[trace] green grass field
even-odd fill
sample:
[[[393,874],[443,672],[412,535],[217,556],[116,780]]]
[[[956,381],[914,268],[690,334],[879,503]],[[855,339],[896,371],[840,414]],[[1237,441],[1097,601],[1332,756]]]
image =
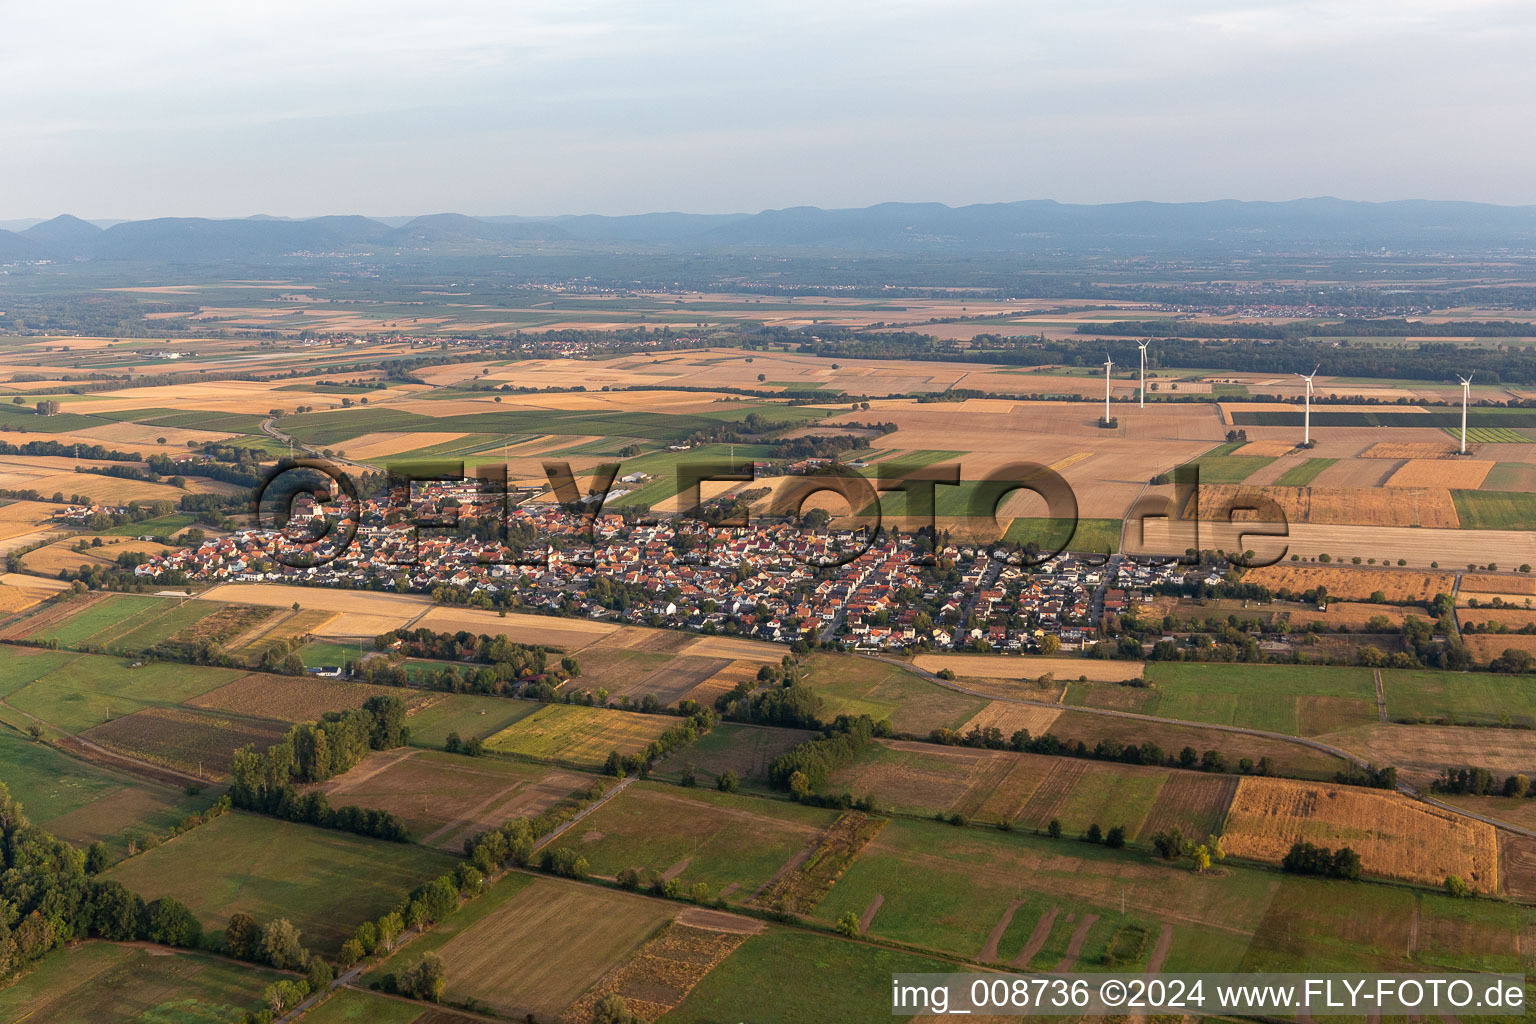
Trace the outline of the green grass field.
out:
[[[92,641],[99,634],[116,635],[119,630],[126,631],[169,609],[163,598],[123,595],[112,595],[79,610],[51,626],[31,635],[29,639],[36,641],[52,641],[63,647],[76,647],[85,642],[105,642],[105,640]]]
[[[1322,472],[1336,463],[1338,459],[1326,458],[1308,458],[1286,470],[1274,483],[1280,486],[1307,486]]]
[[[1249,870],[1204,879],[1184,869],[1148,860],[1145,855],[1111,850],[1072,838],[1053,840],[1018,831],[1008,834],[926,822],[893,820],[853,863],[814,912],[816,919],[833,923],[846,911],[861,916],[879,895],[885,898],[870,927],[871,935],[975,959],[1012,900],[1022,901],[999,945],[997,960],[1009,962],[1019,955],[1037,922],[1055,906],[1061,909],[1046,948],[1029,962],[1053,967],[1074,928],[1065,919],[1069,913],[1099,915],[1079,962],[1080,970],[1100,951],[1117,923],[1129,920],[1157,932],[1159,913],[1194,923],[1218,922],[1229,932],[1238,932],[1224,961],[1207,965],[1207,970],[1231,969],[1266,911],[1279,880],[1273,875]],[[1052,942],[1057,943],[1055,959],[1045,963]],[[1126,895],[1126,914],[1119,913],[1122,892]]]
[[[219,610],[219,606],[211,602],[187,600],[178,602],[163,601],[164,606],[156,616],[141,623],[137,623],[128,632],[116,631],[108,642],[113,648],[131,650],[146,650],[193,626],[201,620]]]
[[[452,868],[455,859],[414,845],[385,842],[237,812],[232,812],[156,848],[124,861],[106,874],[149,900],[169,895],[184,902],[209,930],[221,930],[232,912],[245,911],[262,923],[283,916],[302,931],[305,945],[327,954],[334,953],[360,922],[384,914],[415,886]]]
[[[1398,719],[1424,719],[1432,721],[1445,718],[1467,723],[1536,725],[1536,680],[1526,676],[1420,670],[1382,670],[1383,684],[1389,718]]]
[[[897,666],[869,659],[813,655],[808,660],[806,681],[822,699],[821,719],[829,723],[839,714],[867,714],[876,721],[889,718],[897,732],[924,736],[936,728],[954,728],[972,717],[989,702],[985,698],[973,697],[936,686]]]
[[[6,702],[66,731],[77,733],[150,706],[177,704],[247,674],[241,670],[213,668],[176,663],[159,663],[133,668],[131,660],[109,656],[79,655],[9,695]]]
[[[0,700],[34,681],[58,669],[81,655],[66,651],[47,651],[33,648],[17,647],[8,647],[5,652],[6,656],[0,659]]]
[[[536,703],[497,697],[467,694],[433,695],[432,702],[408,717],[412,745],[441,748],[450,732],[457,732],[464,740],[474,735],[484,740],[533,714],[541,707]]]
[[[1115,519],[1082,518],[1077,520],[1068,539],[1069,520],[1019,517],[1012,520],[1003,536],[1004,541],[1020,545],[1033,542],[1043,550],[1051,550],[1062,546],[1064,542],[1068,551],[1093,553],[1112,553],[1119,550],[1123,521]]]
[[[133,1021],[145,1024],[222,1024],[262,1008],[263,988],[285,976],[266,969],[200,953],[159,951],[100,942],[90,942],[53,952],[15,984],[0,991],[0,1019],[55,1024],[98,1024]]]
[[[8,731],[0,731],[0,776],[13,798],[19,801],[30,820],[62,838],[81,845],[101,839],[122,853],[131,838],[141,842],[151,834],[162,834],[185,815],[202,810],[213,801],[210,795],[189,796],[181,791],[121,776],[67,755],[46,744],[19,737]]]
[[[304,1024],[411,1024],[420,1018],[435,1013],[415,1004],[356,989],[341,988],[317,1007],[303,1015]]]
[[[1145,675],[1157,695],[1144,701],[1138,709],[1142,713],[1199,722],[1242,726],[1297,736],[1317,735],[1377,719],[1374,680],[1369,669],[1279,665],[1230,666],[1194,663],[1155,662],[1148,665]],[[1107,700],[1123,688],[1084,688],[1075,691],[1087,706],[1120,706]]]
[[[1230,455],[1206,455],[1194,461],[1199,468],[1201,484],[1240,483],[1254,473],[1273,462],[1274,458]]]
[[[895,973],[952,973],[958,969],[953,964],[912,953],[850,942],[828,935],[789,931],[773,927],[749,939],[703,979],[665,1019],[670,1024],[719,1024],[743,1019],[743,993],[760,993],[766,997],[752,999],[750,1019],[754,1024],[804,1024],[821,1021],[864,1021],[889,1017],[891,975]],[[804,983],[785,983],[789,978],[802,978]]]
[[[486,743],[488,749],[497,752],[550,760],[586,768],[600,768],[612,750],[627,754],[638,752],[668,728],[679,723],[679,718],[663,715],[650,715],[572,705],[551,704],[546,705],[492,736]]]
[[[1469,425],[1466,434],[1467,443],[1501,443],[1530,444],[1532,439],[1521,431],[1503,427],[1475,427]],[[1442,429],[1459,443],[1462,435],[1459,426],[1447,426]]]
[[[736,887],[729,899],[741,903],[770,878],[790,857],[807,846],[838,817],[836,811],[778,801],[637,781],[574,828],[560,841],[581,851],[595,873],[611,877],[624,868],[651,869],[661,873],[685,864],[675,876],[685,887],[703,881],[716,896],[726,885]]]
[[[1503,530],[1525,530],[1536,528],[1536,493],[1512,491],[1451,490],[1451,495],[1462,529]]]

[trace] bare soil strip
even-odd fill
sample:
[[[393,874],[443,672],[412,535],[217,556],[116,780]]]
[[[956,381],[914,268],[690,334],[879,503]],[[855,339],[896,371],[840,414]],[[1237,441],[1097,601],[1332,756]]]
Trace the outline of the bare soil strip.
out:
[[[981,962],[996,962],[998,958],[998,946],[1003,935],[1010,924],[1018,908],[1022,905],[1021,901],[1014,899],[1010,903],[990,934],[978,958]]]
[[[884,894],[877,894],[860,917],[860,932],[867,933],[876,915],[884,902]]]
[[[1172,943],[1174,932],[1171,924],[1163,923],[1160,932],[1145,973],[1150,975],[1160,973]]]
[[[681,875],[691,865],[691,858],[684,858],[671,866],[662,873],[661,877],[663,881],[670,881]]]
[[[1074,966],[1086,941],[1089,930],[1098,919],[1098,915],[1092,914],[1085,914],[1079,923],[1070,940],[1064,957],[1053,969],[1053,973],[1066,973]]]

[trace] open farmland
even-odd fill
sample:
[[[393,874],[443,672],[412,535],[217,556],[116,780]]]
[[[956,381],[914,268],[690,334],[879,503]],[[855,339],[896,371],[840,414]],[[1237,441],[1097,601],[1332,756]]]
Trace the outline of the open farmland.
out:
[[[83,738],[119,753],[178,771],[213,780],[221,779],[229,769],[235,750],[248,745],[262,751],[280,740],[287,729],[277,723],[224,717],[177,708],[151,707],[104,723],[82,734]]]
[[[1419,572],[1403,570],[1332,568],[1316,566],[1302,567],[1280,564],[1246,571],[1243,576],[1244,582],[1265,587],[1276,593],[1283,590],[1298,594],[1322,586],[1333,599],[1366,601],[1376,592],[1384,594],[1388,602],[1426,604],[1440,593],[1451,594],[1456,578],[1449,572]]]
[[[1294,736],[1310,736],[1377,720],[1374,679],[1369,669],[1276,665],[1245,666],[1239,673],[1227,666],[1192,663],[1159,662],[1148,666],[1147,679],[1153,689],[1152,697],[1136,709],[1141,713],[1184,720],[1241,726]],[[1084,687],[1068,696],[1088,706],[1117,706],[1099,703],[1098,690],[1087,692]]]
[[[667,729],[680,723],[680,719],[664,715],[647,715],[573,705],[549,704],[496,733],[486,741],[487,750],[549,760],[584,768],[599,768],[612,750],[626,755],[639,752]]]
[[[201,1024],[205,1021],[237,1019],[260,1002],[263,989],[283,976],[269,969],[196,952],[137,947],[101,942],[89,942],[53,952],[15,985],[0,990],[0,1018],[11,1021],[53,1022],[57,1024],[96,1024],[107,1021],[183,1022]]]
[[[1438,885],[1450,874],[1457,874],[1478,892],[1498,892],[1498,854],[1495,830],[1490,825],[1422,804],[1398,794],[1368,789],[1246,777],[1240,781],[1227,818],[1223,844],[1228,854],[1278,863],[1295,842],[1304,840],[1333,849],[1348,846],[1356,851],[1366,874]]]
[[[213,689],[245,673],[238,671],[172,663],[135,666],[135,662],[114,657],[79,654],[6,697],[7,703],[67,732],[82,732],[112,719],[152,706],[169,706]]]
[[[925,735],[936,728],[955,728],[969,720],[987,704],[986,699],[958,693],[928,682],[897,666],[876,660],[814,655],[809,659],[806,682],[822,699],[821,719],[829,722],[840,714],[858,715],[867,714],[874,721],[889,719],[897,732]]]
[[[457,733],[466,740],[473,736],[484,740],[537,712],[542,706],[533,702],[483,695],[432,692],[412,701],[407,711],[412,743],[420,746],[441,747],[450,733]]]
[[[1336,487],[1286,487],[1280,486],[1246,487],[1234,484],[1201,484],[1198,496],[1199,519],[1224,520],[1232,507],[1242,507],[1256,496],[1273,501],[1291,524],[1348,525],[1399,527],[1454,528],[1469,527],[1458,515],[1459,502],[1453,502],[1451,492],[1443,487],[1402,487],[1392,501],[1384,501],[1373,489]],[[1186,518],[1196,518],[1186,512]]]
[[[814,737],[815,733],[805,730],[758,726],[733,723],[722,723],[658,766],[658,777],[676,780],[689,765],[694,768],[702,785],[709,785],[726,771],[733,771],[744,786],[767,786],[768,770],[773,761],[797,744]]]
[[[51,615],[46,619],[39,619],[39,628],[25,636],[28,640],[56,644],[62,647],[77,647],[89,643],[104,645],[116,636],[154,618],[170,608],[164,599],[123,595],[109,595],[100,599],[68,602],[68,607],[57,609],[65,616],[57,621]]]
[[[412,888],[452,868],[453,858],[412,845],[385,842],[232,811],[163,845],[118,864],[107,875],[148,899],[170,896],[184,902],[209,930],[222,929],[231,913],[244,910],[261,922],[285,916],[301,930],[305,946],[332,955],[358,924],[388,911]]]
[[[504,615],[495,612],[466,608],[435,608],[412,624],[414,628],[425,628],[440,632],[466,631],[479,635],[506,635],[512,642],[550,647],[566,650],[579,650],[613,633],[618,627],[613,624],[582,619],[562,618],[509,612]]]
[[[1480,487],[1495,463],[1487,460],[1408,459],[1388,479],[1385,486],[1392,488],[1425,488],[1442,487],[1456,489],[1475,489]]]
[[[223,584],[198,595],[198,599],[286,608],[298,604],[301,611],[315,611],[336,613],[323,626],[312,627],[309,631],[325,636],[371,636],[405,627],[433,607],[430,598],[389,593],[286,586],[274,584]]]
[[[314,721],[326,712],[360,708],[369,697],[380,695],[395,695],[410,704],[419,700],[419,692],[398,687],[338,681],[310,676],[292,676],[252,673],[185,701],[188,706],[241,716],[265,718],[289,722]]]
[[[1371,763],[1396,766],[1402,779],[1420,786],[1428,786],[1446,767],[1457,768],[1474,765],[1489,769],[1502,779],[1511,774],[1523,773],[1536,778],[1536,744],[1527,730],[1461,726],[1408,725],[1391,722],[1379,722],[1317,737],[1321,741],[1354,754]]]
[[[392,812],[402,819],[416,842],[454,852],[463,850],[463,839],[512,819],[540,813],[595,781],[590,775],[497,759],[473,758],[413,748],[372,753],[351,770],[318,786],[333,806],[353,805]]]
[[[1388,713],[1393,720],[1493,724],[1512,723],[1529,727],[1536,726],[1536,680],[1529,676],[1510,677],[1494,674],[1420,670],[1382,670]],[[1499,651],[1517,641],[1532,638],[1496,636],[1468,639],[1493,640]]]
[[[1090,681],[1121,682],[1139,677],[1144,669],[1144,663],[1132,661],[1109,661],[1068,657],[1009,656],[958,654],[921,654],[912,661],[917,668],[934,673],[947,669],[955,673],[957,678],[969,680],[1013,680],[1032,681],[1047,673],[1062,683],[1084,677]]]
[[[612,877],[625,868],[651,870],[689,887],[702,881],[713,896],[723,893],[734,902],[743,902],[770,881],[797,854],[811,846],[838,816],[835,811],[783,802],[637,781],[565,834],[559,842],[579,850],[597,874]]]
[[[624,962],[676,913],[676,908],[653,900],[548,878],[534,878],[494,910],[469,924],[438,948],[446,968],[446,996],[453,1000],[472,999],[507,1017],[529,1014],[551,1020],[601,978]]]

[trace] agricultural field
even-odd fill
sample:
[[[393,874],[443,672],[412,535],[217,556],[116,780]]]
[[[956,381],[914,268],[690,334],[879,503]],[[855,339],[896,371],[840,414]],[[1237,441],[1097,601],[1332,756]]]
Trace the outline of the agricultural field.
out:
[[[1228,813],[1222,844],[1230,855],[1278,863],[1295,842],[1304,840],[1332,849],[1349,846],[1359,855],[1365,874],[1438,886],[1450,874],[1460,875],[1474,890],[1492,894],[1499,891],[1497,838],[1493,826],[1428,806],[1392,792],[1273,779],[1245,778],[1240,781]]]
[[[284,724],[263,720],[227,717],[175,707],[149,707],[142,710],[110,720],[81,734],[83,739],[124,755],[202,779],[219,782],[228,771],[235,751],[248,745],[260,751],[280,741],[287,730]]]
[[[326,712],[360,708],[371,696],[397,695],[410,706],[422,699],[419,691],[398,687],[340,681],[310,676],[292,676],[252,673],[186,700],[184,704],[190,707],[239,716],[272,719],[285,722],[314,721]]]
[[[130,842],[141,845],[151,836],[161,835],[187,815],[204,810],[213,798],[207,795],[189,796],[184,789],[155,783],[68,755],[51,745],[21,738],[8,731],[0,731],[0,778],[31,820],[61,838],[83,845],[99,840],[107,843],[116,856],[125,852]]]
[[[445,997],[450,1001],[472,998],[500,1015],[554,1019],[597,981],[625,962],[677,913],[678,907],[638,896],[547,878],[509,880],[518,886],[507,898],[484,908],[477,905],[496,900],[497,892],[483,897],[459,916],[475,916],[463,923],[449,921],[455,928],[436,949],[446,967]],[[413,957],[419,949],[412,947],[405,954]]]
[[[1245,571],[1244,582],[1266,587],[1273,592],[1284,590],[1298,594],[1322,586],[1334,600],[1368,601],[1375,592],[1384,594],[1388,602],[1426,604],[1440,593],[1451,594],[1456,580],[1450,572],[1429,572],[1387,569],[1330,568],[1310,565],[1301,567],[1283,564]]]
[[[1143,663],[1134,661],[1109,661],[1071,657],[975,655],[971,654],[920,654],[913,661],[914,666],[928,672],[937,673],[946,669],[955,673],[958,679],[974,682],[1000,680],[1033,681],[1050,674],[1059,684],[1082,678],[1093,681],[1118,683],[1141,677],[1145,667]]]
[[[768,770],[773,761],[792,747],[817,735],[806,730],[727,723],[720,723],[693,743],[662,762],[655,774],[660,778],[677,781],[689,767],[694,768],[700,785],[713,785],[716,779],[726,771],[734,771],[743,786],[761,788],[768,785]]]
[[[1068,691],[1068,702],[1083,706],[1120,708],[1175,719],[1245,727],[1294,736],[1311,736],[1377,720],[1374,679],[1369,669],[1276,665],[1252,665],[1235,672],[1228,666],[1198,663],[1156,662],[1146,668],[1147,690],[1129,689],[1139,700],[1135,707],[1125,707],[1124,687],[1077,686]]]
[[[599,768],[613,750],[628,755],[640,751],[667,729],[679,724],[681,720],[667,715],[648,715],[574,705],[548,704],[486,739],[486,748],[494,752],[548,760],[581,768]]]
[[[585,774],[493,758],[475,758],[410,747],[372,753],[350,771],[317,786],[332,806],[350,805],[389,811],[403,820],[416,843],[456,853],[461,851],[464,839],[514,818],[539,814],[577,791],[589,788],[596,778]]]
[[[206,1021],[237,1019],[262,1007],[262,990],[284,976],[272,970],[195,952],[154,949],[92,941],[53,952],[15,984],[0,990],[0,1018],[11,1021],[45,1021],[51,1024],[99,1024],[106,1021],[144,1021],[201,1024]]]
[[[473,694],[452,694],[432,692],[413,700],[407,711],[412,743],[419,746],[441,748],[450,733],[456,732],[465,740],[473,736],[485,740],[538,711],[542,706],[533,702]]]
[[[742,903],[768,883],[795,855],[808,848],[837,817],[837,812],[785,802],[636,781],[558,840],[579,850],[596,874],[612,877],[625,868],[654,871],[668,879],[675,878],[686,888],[703,882],[712,895]]]
[[[385,842],[232,811],[167,843],[119,863],[106,874],[149,900],[168,895],[182,901],[202,922],[205,930],[221,931],[231,914],[243,910],[262,923],[286,916],[302,932],[305,945],[330,956],[363,920],[374,919],[397,904],[402,894],[452,868],[455,859],[415,845]]]
[[[1398,721],[1424,721],[1433,722],[1536,726],[1536,681],[1527,676],[1506,676],[1494,674],[1419,670],[1382,670],[1382,677],[1389,718]],[[1518,638],[1490,636],[1500,651]]]
[[[1518,491],[1457,490],[1451,492],[1462,529],[1477,530],[1528,530],[1536,525],[1536,494]]]
[[[175,705],[244,675],[243,671],[173,663],[159,663],[151,666],[112,656],[76,655],[6,696],[7,704],[67,733],[80,733],[108,721],[150,707]]]
[[[897,732],[924,735],[937,728],[954,728],[969,720],[987,704],[985,699],[955,692],[928,682],[898,666],[871,659],[813,655],[807,661],[806,683],[823,699],[821,718],[829,723],[839,714],[868,715],[875,721],[889,719]]]

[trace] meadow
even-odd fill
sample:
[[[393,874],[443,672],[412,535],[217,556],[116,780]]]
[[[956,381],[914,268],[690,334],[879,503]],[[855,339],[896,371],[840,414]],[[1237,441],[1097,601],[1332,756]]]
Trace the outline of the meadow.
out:
[[[55,1024],[99,1024],[106,1021],[138,1021],[171,1024],[199,1024],[219,1020],[234,1020],[261,1007],[264,988],[284,976],[274,971],[196,952],[149,949],[94,941],[54,951],[15,984],[0,990],[0,1018],[11,1021],[46,1021]]]
[[[1536,682],[1526,676],[1420,670],[1382,670],[1382,676],[1389,717],[1395,720],[1418,720],[1489,724],[1515,724],[1529,727],[1536,726]]]
[[[627,755],[642,750],[665,730],[680,723],[680,719],[664,715],[647,715],[573,705],[551,704],[546,705],[493,735],[486,742],[486,748],[494,752],[548,760],[581,768],[600,768],[612,750]]]
[[[743,902],[797,853],[806,848],[837,818],[837,812],[779,801],[636,781],[561,838],[560,843],[578,848],[596,874],[612,877],[625,868],[653,871],[678,881],[686,888],[702,881],[714,897],[725,892],[732,902]]]
[[[542,706],[534,702],[482,695],[432,693],[415,702],[408,712],[407,723],[411,730],[410,742],[417,746],[441,748],[450,733],[457,733],[466,740],[473,736],[485,740],[538,711]]]
[[[285,916],[303,933],[304,945],[330,956],[363,920],[375,919],[417,885],[453,868],[454,859],[418,846],[386,842],[233,811],[171,841],[118,864],[106,874],[149,900],[168,895],[182,901],[202,922],[205,930],[221,930],[231,914],[243,910],[261,923]]]
[[[1248,727],[1286,735],[1311,736],[1377,719],[1374,680],[1369,669],[1281,665],[1244,665],[1240,670],[1226,665],[1193,663],[1155,662],[1148,665],[1144,676],[1155,691],[1137,710],[1142,713],[1192,721]],[[1120,706],[1102,701],[1102,688],[1078,688],[1067,699],[1088,706]]]
[[[924,735],[938,728],[955,728],[968,720],[987,704],[985,699],[954,692],[928,682],[898,666],[871,659],[813,655],[806,662],[806,682],[822,700],[821,719],[829,723],[839,714],[868,715],[875,721],[889,719],[897,732]]]
[[[112,719],[154,706],[168,706],[182,702],[246,674],[242,671],[174,663],[135,666],[135,661],[110,656],[78,655],[8,695],[7,703],[65,731],[78,734]]]

